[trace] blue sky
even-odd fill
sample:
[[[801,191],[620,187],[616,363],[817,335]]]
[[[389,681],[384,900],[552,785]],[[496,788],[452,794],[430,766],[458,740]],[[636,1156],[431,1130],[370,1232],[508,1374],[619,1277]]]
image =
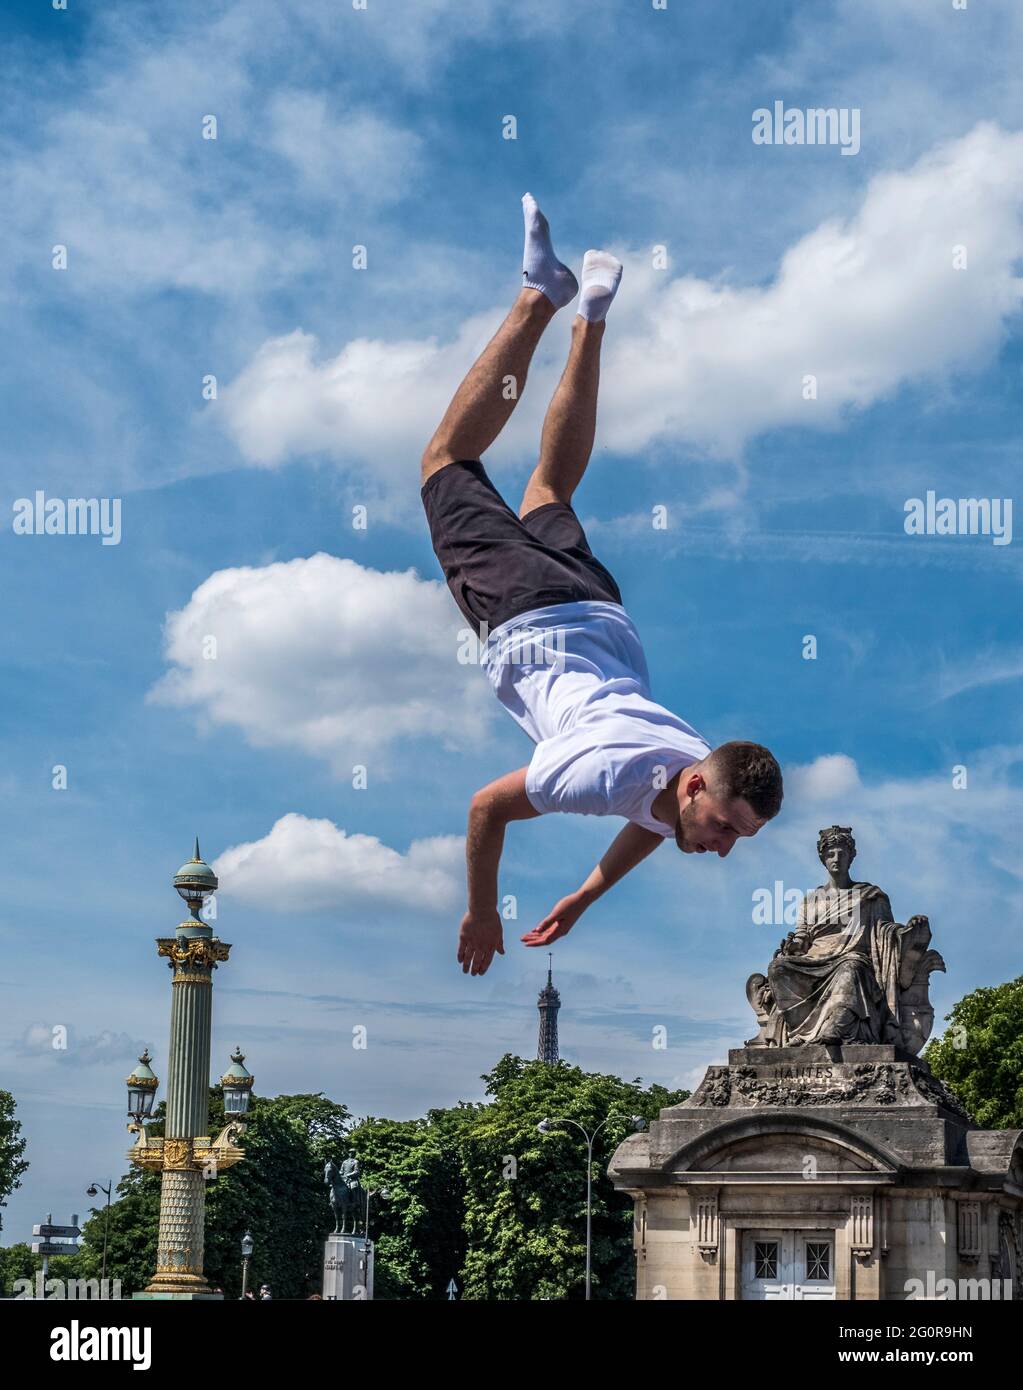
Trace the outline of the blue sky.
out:
[[[516,939],[586,874],[617,827],[556,816],[510,830],[502,886],[519,904],[503,959],[476,981],[455,966],[465,808],[476,787],[529,759],[529,745],[471,667],[455,662],[459,618],[439,580],[418,502],[418,456],[452,390],[518,288],[522,192],[538,196],[566,261],[607,244],[627,267],[607,332],[597,452],[576,503],[645,640],[656,694],[715,742],[749,736],[771,745],[787,771],[784,815],[725,862],[683,860],[668,846],[592,910],[555,952],[564,1055],[588,1069],[689,1086],[756,1029],[742,990],[788,927],[753,925],[755,890],[818,884],[817,828],[852,823],[860,849],[853,874],[881,883],[900,919],[927,912],[949,972],[931,977],[938,1018],[966,991],[1020,974],[1017,826],[1023,803],[1019,546],[979,535],[906,536],[909,497],[1018,498],[1023,122],[1014,61],[1023,21],[1013,4],[825,3],[813,6],[594,0],[588,5],[441,0],[180,5],[159,10],[71,3],[7,13],[0,291],[6,300],[4,507],[25,496],[121,498],[122,537],[0,535],[6,615],[0,786],[7,873],[0,918],[0,1083],[16,1096],[33,1166],[4,1213],[4,1241],[27,1237],[34,1220],[86,1210],[85,1186],[124,1170],[123,1081],[144,1044],[165,1078],[169,979],[152,943],[180,920],[170,879],[196,834],[222,874],[216,929],[235,949],[216,979],[214,1067],[240,1042],[262,1093],[322,1089],[358,1114],[406,1116],[482,1094],[479,1077],[505,1050],[531,1054],[546,956]],[[486,462],[516,503],[568,340],[565,314],[549,331],[512,424]],[[753,145],[751,113],[774,104],[859,108],[862,148]]]

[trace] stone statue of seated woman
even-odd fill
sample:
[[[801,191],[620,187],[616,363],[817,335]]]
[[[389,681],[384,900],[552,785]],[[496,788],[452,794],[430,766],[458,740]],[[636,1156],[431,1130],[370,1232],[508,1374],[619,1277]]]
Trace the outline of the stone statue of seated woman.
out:
[[[934,1014],[927,995],[930,971],[945,968],[941,955],[929,948],[931,933],[927,917],[914,916],[904,925],[895,922],[888,896],[874,883],[852,881],[849,871],[857,850],[850,827],[833,825],[820,831],[817,851],[829,881],[813,890],[800,903],[796,927],[781,943],[765,975],[753,974],[747,983],[747,995],[761,1029],[747,1046],[842,1045],[869,1043],[895,1044],[916,1055],[931,1032]]]

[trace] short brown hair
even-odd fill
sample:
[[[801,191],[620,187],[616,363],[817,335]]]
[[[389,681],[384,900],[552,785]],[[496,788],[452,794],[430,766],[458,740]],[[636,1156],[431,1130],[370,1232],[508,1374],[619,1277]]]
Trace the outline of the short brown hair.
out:
[[[783,779],[778,762],[767,748],[754,742],[732,741],[722,744],[713,751],[709,761],[720,791],[726,797],[744,799],[755,815],[762,820],[769,820],[778,814],[783,800]]]

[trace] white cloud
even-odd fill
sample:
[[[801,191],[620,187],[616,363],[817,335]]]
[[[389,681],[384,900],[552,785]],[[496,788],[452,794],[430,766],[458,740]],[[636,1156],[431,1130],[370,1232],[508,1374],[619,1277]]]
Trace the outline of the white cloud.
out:
[[[846,796],[860,789],[859,776],[855,761],[845,754],[834,754],[818,757],[812,764],[794,767],[786,776],[786,795],[789,799],[800,803],[825,801],[834,797]]]
[[[56,1046],[53,1027],[49,1024],[29,1024],[14,1045],[15,1053],[22,1059],[36,1057],[52,1060],[63,1066],[88,1066],[123,1062],[130,1067],[133,1058],[138,1056],[145,1044],[125,1033],[104,1029],[100,1033],[78,1037],[77,1029],[69,1028],[67,1037]]]
[[[570,7],[551,5],[550,0],[516,0],[513,13],[496,4],[467,3],[463,0],[388,0],[386,5],[372,3],[359,13],[356,22],[365,30],[377,61],[398,68],[405,85],[426,89],[439,80],[450,57],[473,44],[490,41],[507,43],[512,25],[516,42],[549,42],[551,35],[578,22]],[[315,14],[326,41],[333,40],[337,28],[336,3],[321,4]],[[585,21],[591,30],[606,29],[601,15],[588,10]]]
[[[1014,783],[1014,773],[1023,763],[1023,745],[1005,745],[950,756],[929,775],[861,774],[855,760],[847,754],[827,754],[806,765],[785,767],[786,799],[780,816],[748,845],[757,859],[762,884],[769,885],[780,876],[804,887],[822,878],[815,851],[818,829],[833,823],[852,826],[859,855],[852,876],[868,878],[889,892],[899,921],[916,911],[931,915],[949,932],[963,933],[971,922],[985,922],[989,934],[1008,933],[1022,876],[1018,861],[1018,827],[1023,811],[1023,790]],[[966,767],[967,786],[958,790],[953,783],[953,766]],[[950,921],[949,904],[958,906]]]
[[[159,702],[195,707],[212,723],[234,725],[255,747],[292,747],[327,759],[340,775],[350,776],[353,763],[370,754],[381,755],[402,739],[427,738],[436,744],[465,745],[482,737],[489,715],[489,687],[479,667],[458,663],[460,620],[444,584],[419,579],[414,570],[385,573],[321,553],[307,559],[217,571],[199,586],[183,609],[168,615],[165,632],[166,657],[172,666],[150,695]],[[210,637],[215,640],[215,658],[207,658]]]
[[[68,246],[67,294],[93,295],[102,287],[116,303],[162,289],[187,290],[228,299],[293,283],[298,274],[322,269],[324,222],[329,231],[356,215],[366,236],[369,217],[413,184],[422,138],[353,96],[351,81],[331,86],[329,97],[295,91],[287,82],[291,57],[303,41],[280,8],[261,0],[246,0],[209,19],[140,27],[113,13],[100,15],[73,72],[74,87],[49,89],[29,61],[18,74],[24,137],[11,143],[0,164],[11,212],[4,225],[6,262],[49,276],[49,247],[57,242]],[[330,203],[313,224],[307,212],[309,195]],[[217,117],[217,139],[202,138],[206,115]],[[323,21],[337,24],[336,5],[323,5]],[[263,70],[270,51],[279,56],[272,70]],[[294,216],[295,205],[307,209],[306,219]]]
[[[311,819],[295,812],[279,818],[264,839],[227,848],[212,865],[221,882],[220,893],[266,909],[326,911],[348,914],[373,906],[406,908],[418,912],[449,912],[457,906],[464,891],[463,840],[454,836],[432,837],[411,842],[405,855],[383,843],[375,836],[347,832],[327,819]]]
[[[788,249],[770,285],[743,288],[651,269],[649,254],[618,248],[628,266],[606,342],[602,378],[601,443],[631,454],[658,440],[676,441],[723,456],[736,456],[751,437],[783,425],[836,426],[848,410],[868,407],[902,386],[981,366],[996,352],[1022,296],[1014,264],[1023,252],[1023,137],[984,123],[964,137],[934,149],[906,172],[881,174],[871,181],[858,211],[849,221],[827,220]],[[335,357],[319,358],[317,338],[299,331],[268,341],[224,394],[226,423],[244,455],[253,463],[274,464],[299,454],[322,453],[355,465],[417,458],[461,373],[498,322],[500,309],[468,319],[453,341],[353,339]],[[505,453],[530,453],[558,364],[550,351],[535,366],[526,396],[502,442]],[[806,375],[817,377],[817,400],[802,398]],[[953,268],[953,247],[965,246],[968,269]]]
[[[260,465],[275,465],[292,455],[325,452],[353,462],[371,463],[408,491],[417,479],[419,457],[461,376],[494,329],[492,313],[469,319],[453,343],[442,345],[434,338],[388,342],[363,338],[351,340],[333,360],[316,361],[317,338],[299,330],[264,343],[252,361],[220,395],[229,428],[247,461]]]
[[[1023,676],[1023,652],[1017,649],[1002,652],[992,648],[987,650],[973,652],[965,659],[949,660],[942,655],[938,676],[929,682],[932,701],[948,700],[968,691],[996,684],[1018,680]]]
[[[724,454],[736,454],[751,437],[782,425],[836,425],[848,409],[868,407],[904,385],[984,363],[998,348],[1021,297],[1014,264],[1023,252],[1023,137],[983,124],[962,139],[934,150],[906,172],[880,175],[871,180],[858,213],[848,221],[826,221],[786,251],[775,278],[766,288],[737,289],[687,277],[668,281],[637,265],[644,287],[627,323],[625,341],[610,334],[604,392],[605,442],[614,447],[667,435]],[[969,269],[953,269],[953,248],[965,246]],[[817,400],[802,399],[806,375],[816,377]]]
[[[440,81],[447,61],[470,44],[504,38],[501,7],[464,5],[463,0],[388,0],[361,12],[332,0],[305,0],[298,17],[271,0],[245,0],[209,7],[186,2],[144,25],[118,7],[99,7],[73,60],[42,64],[36,45],[5,52],[8,85],[18,93],[19,130],[0,152],[0,167],[8,213],[1,229],[5,264],[50,278],[49,249],[56,241],[70,248],[66,293],[107,291],[114,303],[168,287],[232,299],[292,284],[304,272],[318,273],[334,251],[333,239],[357,225],[362,241],[376,228],[376,211],[415,191],[425,142],[417,130],[392,116],[406,93]],[[573,21],[543,0],[517,0],[516,40],[545,35]],[[206,115],[218,118],[217,140],[201,138]]]
[[[358,199],[361,206],[368,204],[382,205],[408,193],[419,166],[423,141],[413,130],[400,127],[372,112],[358,109],[332,112],[324,94],[297,90],[276,93],[270,104],[271,130],[270,145],[292,163],[309,191],[336,200],[341,190],[348,200]]]

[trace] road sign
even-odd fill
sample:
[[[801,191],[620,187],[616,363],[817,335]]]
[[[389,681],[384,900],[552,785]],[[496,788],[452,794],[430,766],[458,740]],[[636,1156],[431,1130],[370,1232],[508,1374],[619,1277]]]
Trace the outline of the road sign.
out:
[[[76,1242],[37,1241],[32,1243],[31,1250],[33,1254],[45,1256],[64,1255],[74,1255],[78,1253],[79,1247]]]
[[[81,1234],[80,1228],[76,1225],[56,1225],[48,1223],[41,1223],[33,1226],[32,1234],[48,1240],[76,1240]]]

